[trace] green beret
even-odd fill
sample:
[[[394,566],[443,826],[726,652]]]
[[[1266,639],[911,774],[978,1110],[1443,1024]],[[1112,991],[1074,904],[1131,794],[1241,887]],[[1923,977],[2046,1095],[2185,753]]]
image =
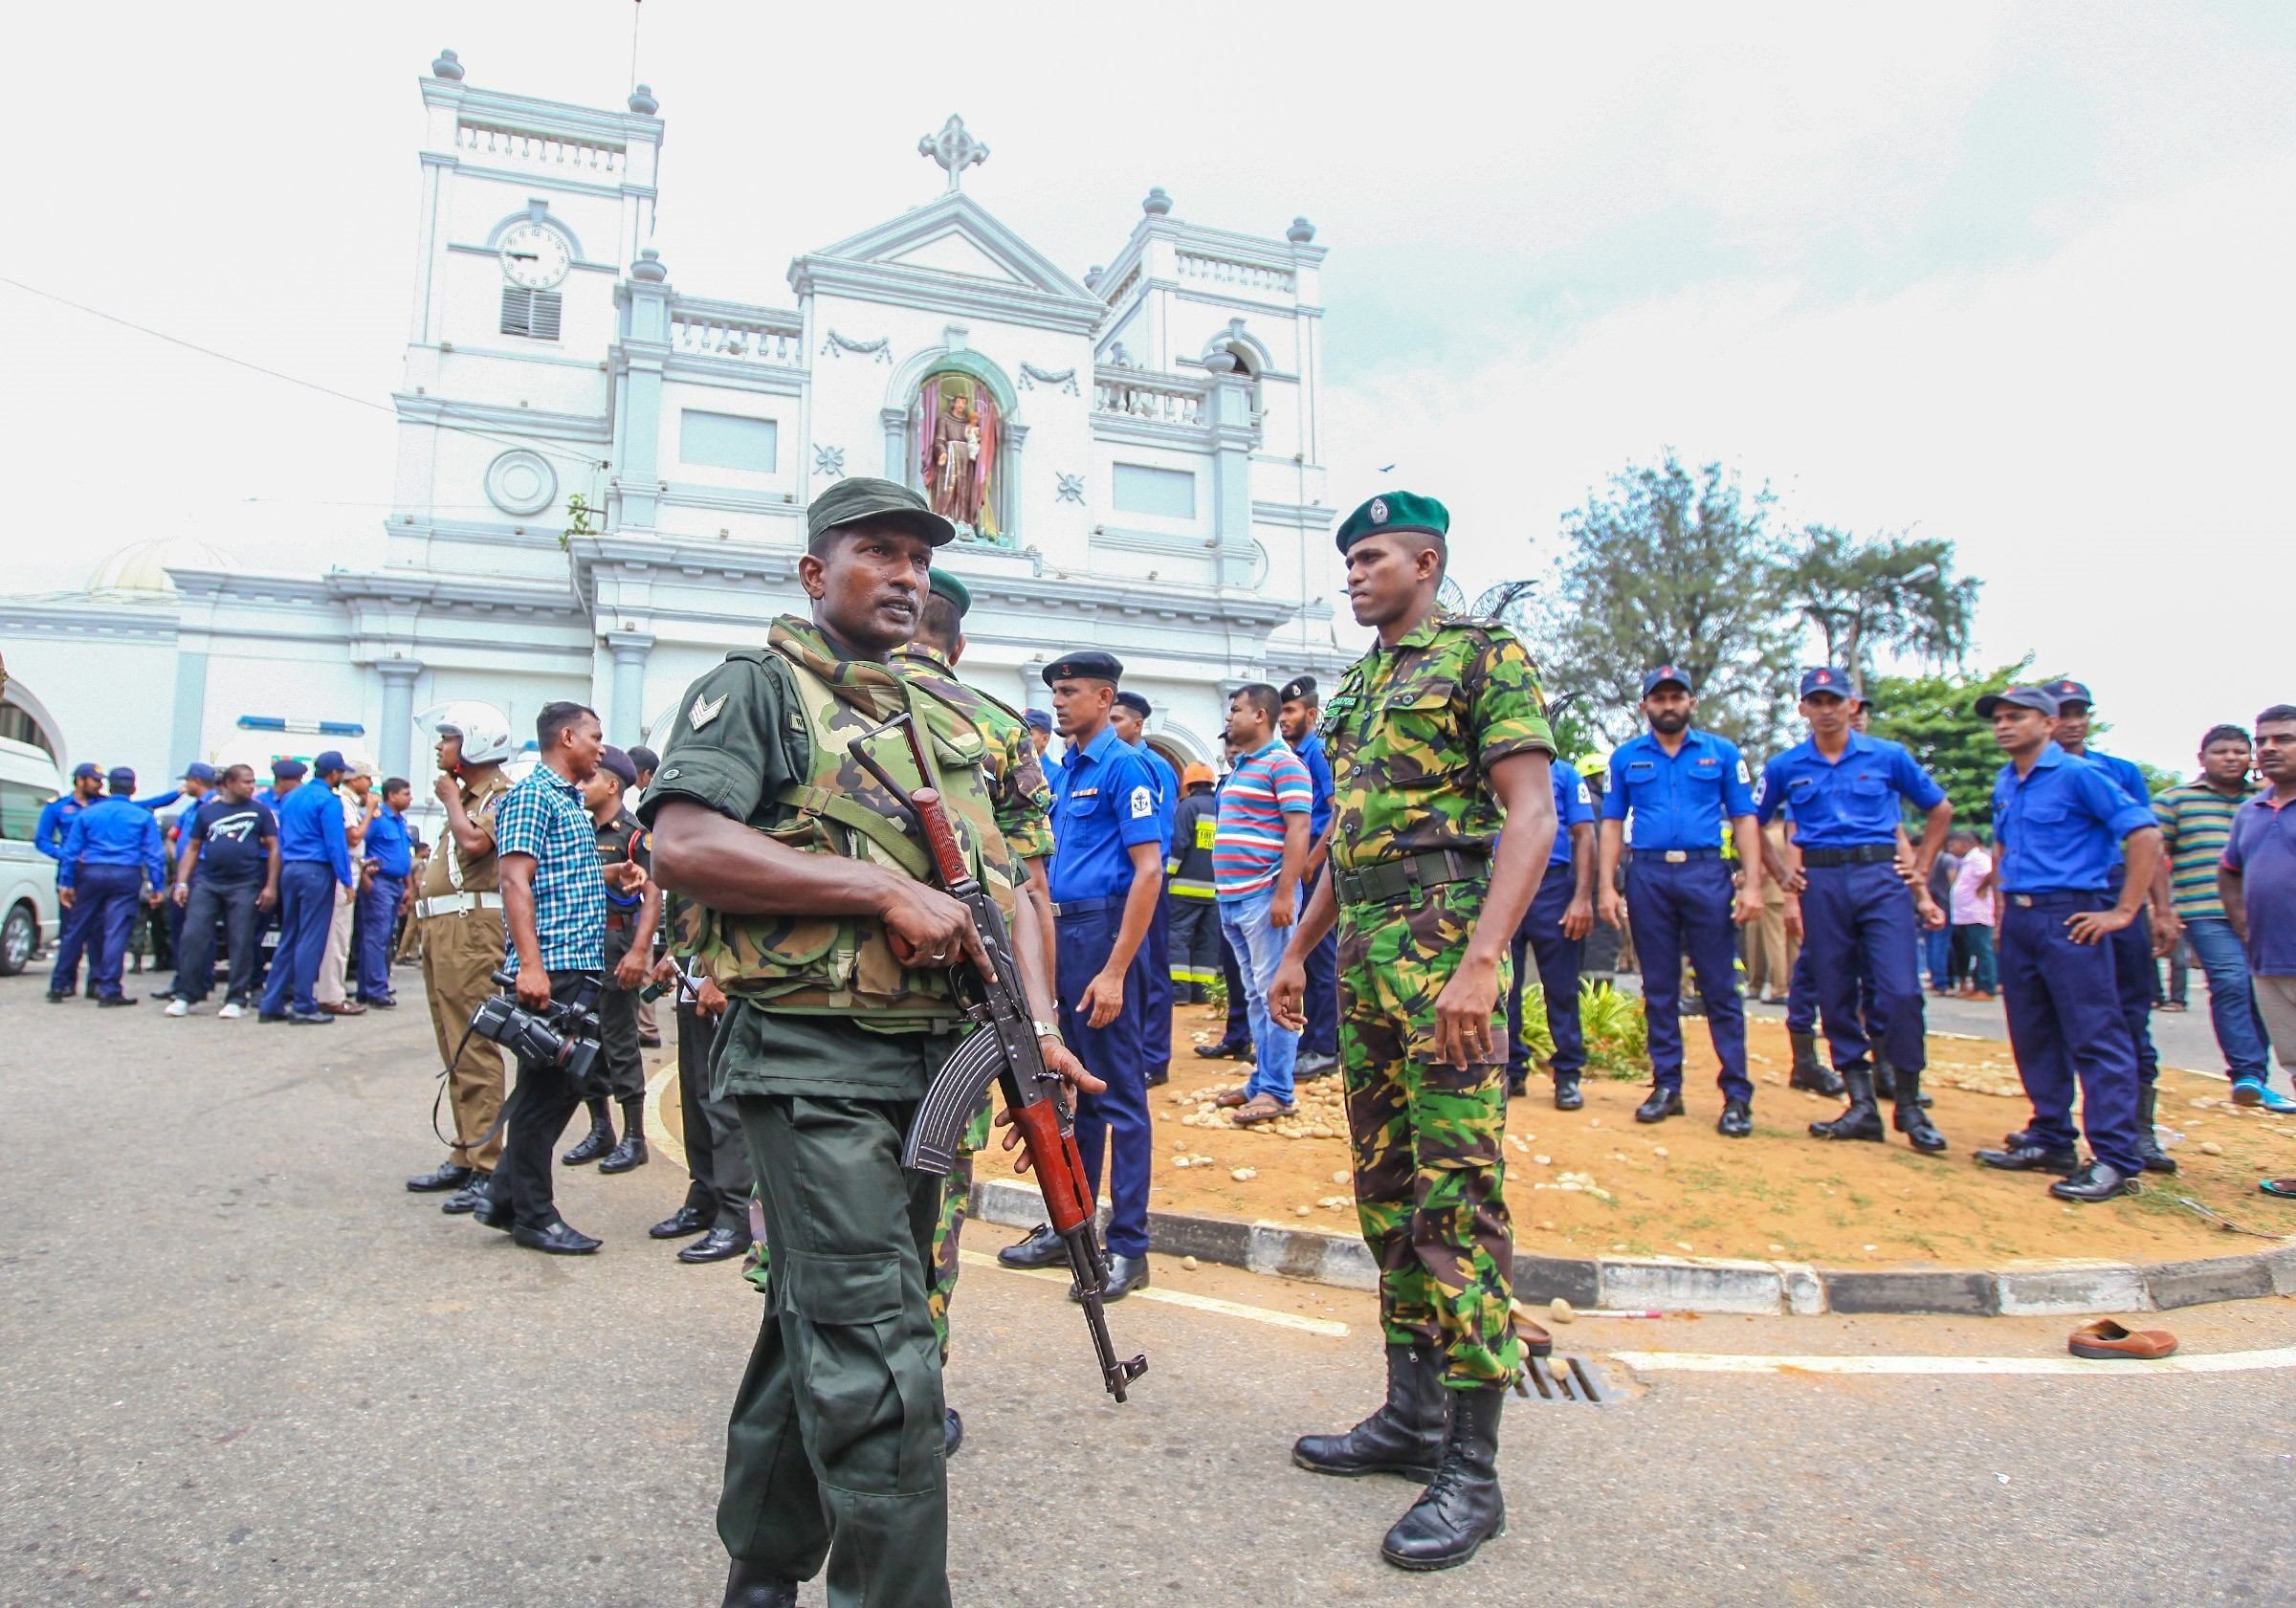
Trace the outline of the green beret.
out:
[[[1443,538],[1447,537],[1449,518],[1446,508],[1436,499],[1401,490],[1373,496],[1351,514],[1338,529],[1335,540],[1339,552],[1344,555],[1363,538],[1388,533],[1414,532]]]
[[[955,607],[960,619],[968,613],[971,604],[969,590],[963,582],[951,571],[936,566],[929,573],[929,586],[931,591],[948,600]]]

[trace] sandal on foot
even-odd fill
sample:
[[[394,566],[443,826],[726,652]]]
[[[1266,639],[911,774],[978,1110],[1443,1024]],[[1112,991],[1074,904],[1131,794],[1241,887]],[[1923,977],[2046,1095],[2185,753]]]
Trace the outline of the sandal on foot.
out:
[[[1281,1104],[1270,1095],[1262,1093],[1244,1103],[1235,1111],[1234,1121],[1238,1126],[1247,1126],[1275,1120],[1295,1114],[1296,1107]]]

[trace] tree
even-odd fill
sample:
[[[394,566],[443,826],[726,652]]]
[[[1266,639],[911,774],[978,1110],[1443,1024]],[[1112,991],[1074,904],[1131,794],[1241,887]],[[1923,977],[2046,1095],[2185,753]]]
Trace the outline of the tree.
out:
[[[1785,584],[1789,606],[1804,618],[1823,645],[1823,662],[1847,670],[1861,686],[1868,679],[1877,650],[1885,650],[1939,669],[1960,662],[1967,651],[1979,581],[1954,577],[1954,546],[1945,540],[1861,540],[1815,523],[1802,530],[1802,545]]]
[[[1719,463],[1689,472],[1669,452],[1658,467],[1629,467],[1563,521],[1567,545],[1534,620],[1533,639],[1539,650],[1549,697],[1576,694],[1573,714],[1613,745],[1637,730],[1642,673],[1651,667],[1671,662],[1689,673],[1700,700],[1699,721],[1759,754],[1772,749],[1790,700],[1796,622],[1783,595],[1789,556],[1765,523],[1773,499],[1766,487],[1748,495]]]
[[[1990,723],[1976,717],[1973,705],[1983,695],[2033,681],[2030,658],[1980,675],[1875,676],[1865,687],[1873,703],[1872,735],[1903,743],[1947,793],[1954,805],[1956,823],[1990,831],[1993,784],[2004,759],[1994,739]]]

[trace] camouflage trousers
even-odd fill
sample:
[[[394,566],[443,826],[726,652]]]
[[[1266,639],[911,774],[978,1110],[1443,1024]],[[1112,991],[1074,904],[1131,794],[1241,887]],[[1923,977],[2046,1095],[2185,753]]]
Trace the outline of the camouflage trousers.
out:
[[[947,1178],[933,1237],[931,1265],[926,1270],[928,1286],[928,1311],[938,1341],[940,1357],[945,1367],[950,1350],[949,1310],[960,1269],[960,1240],[968,1210],[973,1178],[972,1156],[989,1142],[992,1111],[985,1103],[967,1128]],[[763,1240],[761,1207],[753,1191],[751,1213],[753,1243],[742,1273],[762,1293],[766,1286],[769,1264]]]
[[[1446,1385],[1462,1389],[1514,1382],[1523,1365],[1511,1314],[1512,1243],[1503,1188],[1504,1056],[1508,1042],[1503,1003],[1493,1010],[1493,1062],[1462,1069],[1439,1062],[1435,1055],[1435,1002],[1452,976],[1482,899],[1483,885],[1466,882],[1425,890],[1417,899],[1345,908],[1339,918],[1340,1054],[1360,1230],[1379,1267],[1381,1320],[1388,1343],[1417,1347],[1444,1360]],[[1502,957],[1498,1000],[1507,997],[1509,962]]]

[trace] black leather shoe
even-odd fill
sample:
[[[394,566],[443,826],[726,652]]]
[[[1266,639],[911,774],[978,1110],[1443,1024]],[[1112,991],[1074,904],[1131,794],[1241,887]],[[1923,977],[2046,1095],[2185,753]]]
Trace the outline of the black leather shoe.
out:
[[[611,1153],[616,1144],[616,1138],[609,1120],[594,1120],[591,1128],[582,1140],[561,1156],[563,1165],[574,1166],[595,1161]]]
[[[1679,1086],[1654,1086],[1651,1094],[1634,1111],[1634,1118],[1638,1123],[1654,1124],[1668,1117],[1685,1114],[1685,1107]]]
[[[75,996],[73,991],[50,989],[45,996],[50,1003],[69,1002]]]
[[[1725,1136],[1735,1138],[1750,1136],[1752,1131],[1751,1109],[1749,1101],[1734,1099],[1726,1102],[1723,1112],[1717,1123],[1717,1131]]]
[[[677,1252],[677,1260],[684,1264],[695,1265],[722,1261],[743,1254],[752,1243],[747,1231],[721,1227],[713,1227],[700,1238]]]
[[[296,1011],[290,1013],[286,1019],[290,1024],[312,1025],[331,1025],[336,1021],[336,1017],[323,1011],[307,1012]]]
[[[472,1177],[472,1168],[450,1162],[442,1165],[430,1173],[408,1178],[405,1186],[409,1192],[424,1193],[437,1193],[456,1191],[467,1185]]]
[[[1108,1258],[1109,1274],[1101,1295],[1104,1304],[1119,1301],[1135,1289],[1148,1287],[1151,1282],[1149,1262],[1146,1256],[1130,1257],[1111,1254]],[[1081,1300],[1071,1285],[1071,1299]]]
[[[1217,1045],[1200,1046],[1194,1046],[1194,1055],[1205,1059],[1250,1059],[1250,1045],[1239,1045],[1225,1042]]]
[[[1394,1567],[1418,1572],[1446,1569],[1469,1562],[1482,1544],[1504,1533],[1507,1521],[1495,1466],[1499,1425],[1507,1393],[1505,1385],[1453,1392],[1449,1428],[1437,1472],[1418,1501],[1388,1532],[1381,1546],[1381,1556]]]
[[[650,1158],[646,1140],[642,1134],[628,1134],[599,1162],[599,1171],[603,1174],[618,1174],[628,1172],[646,1164]]]
[[[962,1445],[964,1432],[961,1418],[955,1408],[944,1408],[944,1440],[943,1443],[944,1461],[954,1457]]]
[[[761,1567],[737,1558],[732,1560],[720,1608],[797,1608],[797,1585],[795,1581],[764,1574]]]
[[[1048,1224],[1035,1229],[1023,1241],[1002,1248],[998,1253],[998,1261],[1003,1266],[1018,1268],[1039,1268],[1069,1264],[1067,1245]]]
[[[659,1240],[688,1237],[701,1233],[709,1228],[715,1218],[714,1208],[695,1204],[690,1200],[670,1217],[649,1228],[650,1237]]]
[[[2079,1171],[2050,1186],[2049,1193],[2058,1199],[2086,1202],[2098,1202],[2139,1192],[2140,1185],[2136,1178],[2123,1174],[2108,1164],[2093,1158]]]
[[[646,1049],[657,1049],[662,1047],[663,1042],[659,1036],[641,1036],[638,1041],[640,1047]]]
[[[1850,1104],[1839,1117],[1829,1120],[1813,1121],[1807,1126],[1810,1135],[1820,1139],[1884,1142],[1886,1134],[1875,1100],[1874,1075],[1870,1067],[1854,1065],[1843,1073]]]
[[[2013,1144],[2006,1150],[1980,1149],[1975,1152],[1976,1158],[1983,1165],[1999,1170],[2046,1172],[2064,1176],[2079,1172],[2081,1165],[2079,1154],[2075,1148],[2057,1149],[2037,1143]],[[2012,1137],[2028,1138],[2020,1134]]]
[[[114,1008],[137,1005],[141,1002],[138,996],[116,995],[114,996],[99,996],[97,1001],[99,1007]]]
[[[1584,1099],[1579,1084],[1579,1074],[1574,1071],[1555,1073],[1554,1107],[1560,1111],[1575,1111],[1582,1108]]]
[[[1402,1475],[1424,1485],[1434,1478],[1443,1451],[1449,1413],[1448,1394],[1441,1385],[1440,1365],[1406,1346],[1387,1345],[1387,1398],[1376,1412],[1344,1434],[1305,1436],[1295,1442],[1292,1458],[1297,1466],[1321,1474],[1348,1477],[1383,1473]]]
[[[441,1204],[442,1212],[451,1215],[473,1214],[489,1197],[492,1178],[491,1173],[474,1170],[470,1181]]]
[[[1511,1074],[1506,1077],[1505,1088],[1506,1096],[1511,1099],[1524,1095],[1527,1090],[1527,1077]]]
[[[272,1024],[287,1022],[291,1019],[289,1012],[269,1012],[258,1010],[257,1017],[258,1022],[264,1024]]]
[[[561,1218],[554,1217],[545,1223],[535,1225],[519,1223],[512,1231],[514,1240],[520,1245],[556,1255],[584,1255],[595,1252],[601,1246],[602,1241],[575,1230]]]
[[[479,1193],[479,1199],[474,1203],[471,1214],[475,1222],[485,1226],[504,1232],[513,1232],[519,1226],[514,1205],[489,1189]]]

